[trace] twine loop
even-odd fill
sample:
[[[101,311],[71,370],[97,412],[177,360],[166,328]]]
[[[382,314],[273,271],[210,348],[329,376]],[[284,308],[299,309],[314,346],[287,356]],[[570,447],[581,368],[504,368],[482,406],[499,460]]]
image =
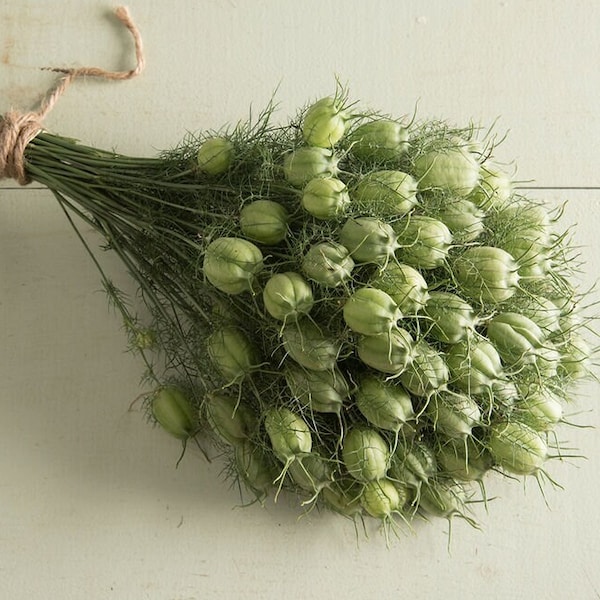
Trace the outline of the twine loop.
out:
[[[73,68],[69,69],[59,68],[46,69],[63,74],[43,98],[37,111],[21,112],[13,110],[0,117],[0,179],[9,178],[15,179],[21,186],[29,183],[30,179],[26,171],[25,150],[30,141],[42,131],[42,122],[74,79],[87,76],[110,80],[126,80],[137,76],[144,69],[145,61],[141,35],[134,23],[129,12],[126,7],[118,7],[114,13],[131,34],[135,45],[136,65],[134,69],[127,71],[108,71],[101,68],[93,67]]]

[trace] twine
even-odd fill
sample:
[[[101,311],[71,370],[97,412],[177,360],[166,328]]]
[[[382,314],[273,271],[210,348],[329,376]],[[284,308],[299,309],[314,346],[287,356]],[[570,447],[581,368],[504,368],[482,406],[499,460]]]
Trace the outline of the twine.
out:
[[[27,174],[24,153],[28,143],[42,131],[42,122],[74,79],[82,77],[95,77],[108,80],[128,80],[138,75],[143,70],[145,63],[141,34],[133,22],[127,7],[118,7],[115,12],[116,16],[131,33],[135,45],[136,67],[128,71],[110,71],[95,67],[71,68],[47,68],[47,70],[63,74],[45,96],[40,103],[38,110],[29,112],[23,112],[12,110],[0,118],[0,179],[9,178],[15,179],[21,186],[29,183],[30,179]]]

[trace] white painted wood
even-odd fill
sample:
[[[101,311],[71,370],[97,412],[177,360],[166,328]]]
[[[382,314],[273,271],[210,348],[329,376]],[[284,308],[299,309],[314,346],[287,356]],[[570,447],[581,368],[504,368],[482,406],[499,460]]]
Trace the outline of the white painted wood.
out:
[[[563,434],[590,459],[552,469],[565,491],[546,490],[549,511],[532,480],[527,486],[492,480],[489,514],[479,510],[485,531],[479,533],[456,521],[451,548],[447,552],[446,522],[424,526],[386,549],[383,538],[373,529],[368,540],[349,523],[324,513],[300,518],[287,503],[233,509],[240,497],[219,478],[220,464],[208,465],[193,452],[175,469],[178,444],[145,423],[142,413],[127,408],[140,391],[141,364],[124,351],[125,338],[101,291],[97,274],[49,192],[3,183],[0,188],[0,366],[0,590],[5,598],[138,598],[183,600],[217,598],[432,598],[591,599],[600,597],[599,437],[596,430],[568,429]],[[512,131],[497,153],[505,161],[517,160],[519,176],[542,186],[600,186],[596,159],[600,120],[597,104],[600,6],[592,0],[418,1],[221,0],[131,0],[128,4],[144,36],[149,67],[140,79],[122,83],[87,81],[74,84],[47,119],[47,128],[90,144],[144,156],[177,143],[187,130],[214,128],[246,118],[250,105],[262,109],[277,86],[282,120],[300,106],[333,90],[336,76],[349,85],[352,98],[396,115],[412,112],[418,101],[418,117],[442,117],[458,124],[498,121],[497,131]],[[54,79],[39,66],[99,65],[108,68],[131,68],[130,40],[110,16],[110,5],[101,0],[21,0],[0,2],[0,113],[11,107],[30,108]],[[578,223],[576,235],[588,264],[583,284],[591,284],[600,269],[600,190],[531,192],[554,205],[569,200],[565,222]],[[579,419],[598,426],[598,385],[590,384],[584,388]],[[126,288],[129,280],[115,258],[105,257],[107,268]]]

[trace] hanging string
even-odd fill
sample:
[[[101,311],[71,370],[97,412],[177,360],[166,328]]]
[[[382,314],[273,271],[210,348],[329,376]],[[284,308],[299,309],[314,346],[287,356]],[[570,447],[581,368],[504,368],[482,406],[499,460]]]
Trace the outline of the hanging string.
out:
[[[131,34],[135,45],[136,65],[134,69],[127,71],[111,71],[96,67],[68,68],[51,68],[47,70],[63,74],[43,98],[37,110],[29,112],[10,111],[0,118],[0,179],[11,178],[15,180],[21,185],[27,185],[30,181],[26,169],[25,150],[30,141],[42,131],[42,122],[69,86],[75,79],[83,77],[95,77],[108,80],[127,80],[137,76],[143,70],[145,63],[142,40],[140,33],[133,21],[127,7],[118,7],[115,12],[116,16]]]

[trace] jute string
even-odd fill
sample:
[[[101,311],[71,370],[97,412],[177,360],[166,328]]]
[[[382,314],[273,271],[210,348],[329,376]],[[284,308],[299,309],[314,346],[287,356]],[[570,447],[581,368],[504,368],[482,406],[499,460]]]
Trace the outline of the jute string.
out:
[[[11,178],[17,181],[21,185],[25,185],[31,182],[27,174],[24,153],[28,143],[42,131],[42,122],[71,83],[76,79],[82,77],[94,77],[110,80],[128,80],[138,75],[144,69],[145,63],[141,34],[133,22],[127,7],[118,7],[115,12],[116,16],[131,33],[135,45],[136,67],[128,71],[110,71],[95,67],[71,68],[50,68],[51,71],[63,74],[43,98],[37,111],[23,112],[12,110],[0,118],[0,179]]]

